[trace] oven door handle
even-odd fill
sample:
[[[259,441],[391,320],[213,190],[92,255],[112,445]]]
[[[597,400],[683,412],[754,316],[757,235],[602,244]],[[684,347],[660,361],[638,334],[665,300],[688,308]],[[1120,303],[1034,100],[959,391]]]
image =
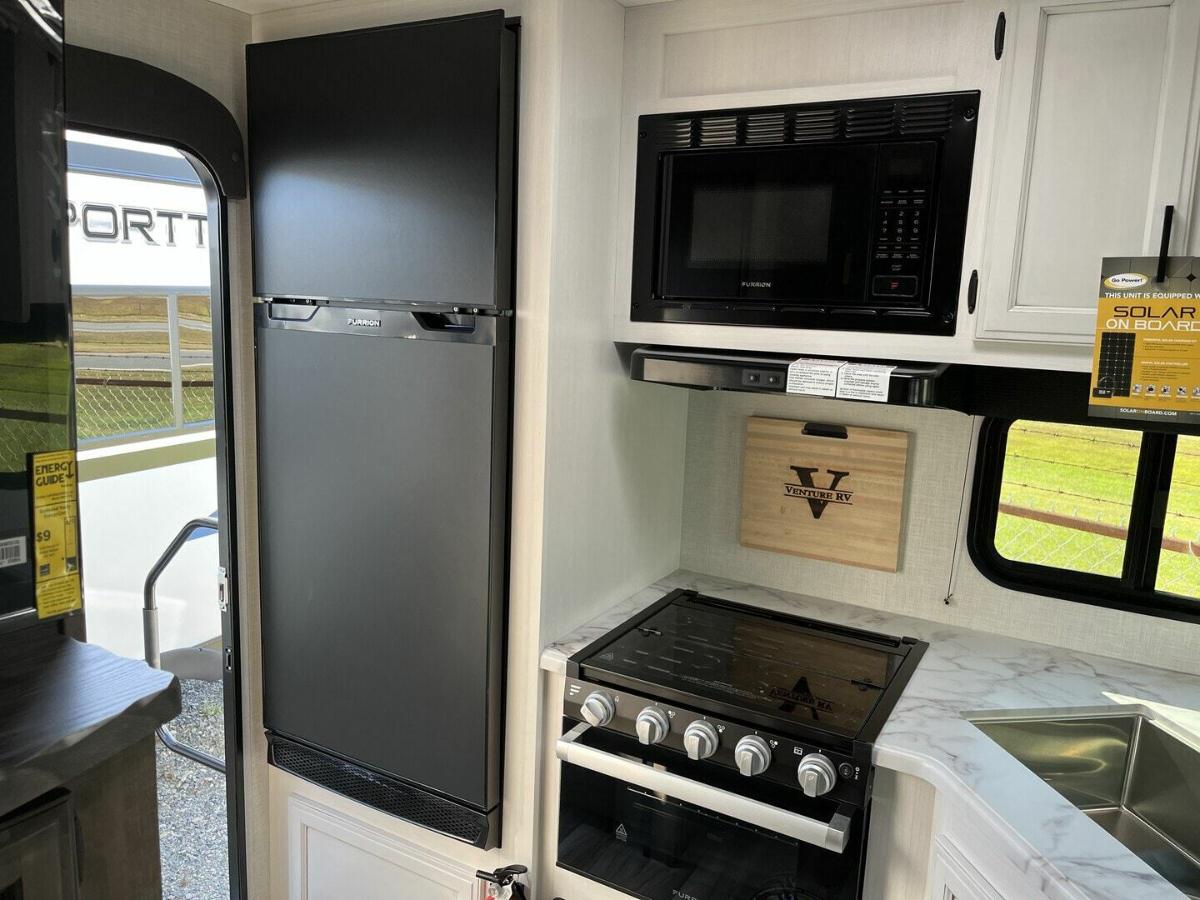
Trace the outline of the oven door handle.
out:
[[[580,741],[590,726],[581,722],[556,741],[556,755],[561,761],[652,791],[662,793],[718,814],[841,854],[846,846],[851,826],[853,807],[842,802],[828,823],[677,775],[651,765],[587,746]]]

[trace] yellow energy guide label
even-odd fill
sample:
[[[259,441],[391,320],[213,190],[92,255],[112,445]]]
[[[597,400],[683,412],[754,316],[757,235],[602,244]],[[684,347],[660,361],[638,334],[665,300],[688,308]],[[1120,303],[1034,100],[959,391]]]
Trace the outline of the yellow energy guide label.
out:
[[[39,618],[46,618],[81,609],[82,603],[79,563],[79,520],[76,453],[72,450],[37,453],[31,456],[33,543],[33,556],[37,613]]]
[[[1158,258],[1106,258],[1103,263],[1097,316],[1089,410],[1091,416],[1148,421],[1159,420],[1190,424],[1200,423],[1200,268],[1193,257],[1169,257],[1161,281],[1157,279]]]

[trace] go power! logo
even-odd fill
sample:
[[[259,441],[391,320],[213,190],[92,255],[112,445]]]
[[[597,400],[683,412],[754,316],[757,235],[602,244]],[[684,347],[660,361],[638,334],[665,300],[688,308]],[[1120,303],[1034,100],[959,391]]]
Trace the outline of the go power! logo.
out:
[[[1112,290],[1128,290],[1142,287],[1149,282],[1149,276],[1139,273],[1120,273],[1106,277],[1103,282],[1104,286]]]
[[[786,496],[807,501],[814,519],[820,519],[829,504],[852,505],[853,491],[838,490],[840,484],[850,476],[850,472],[827,469],[826,473],[831,479],[828,488],[817,487],[813,477],[820,469],[813,467],[789,466],[795,472],[800,484],[785,482],[784,487]]]

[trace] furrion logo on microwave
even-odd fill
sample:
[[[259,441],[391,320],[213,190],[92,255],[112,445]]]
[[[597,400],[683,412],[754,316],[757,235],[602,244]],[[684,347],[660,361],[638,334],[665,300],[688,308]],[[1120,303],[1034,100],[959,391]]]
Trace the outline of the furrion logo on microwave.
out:
[[[850,473],[846,471],[825,470],[832,480],[827,488],[816,487],[813,476],[820,470],[812,467],[790,466],[801,483],[797,484],[785,482],[784,487],[786,497],[807,500],[814,519],[820,519],[828,504],[852,505],[853,491],[837,490],[843,480],[849,477]]]

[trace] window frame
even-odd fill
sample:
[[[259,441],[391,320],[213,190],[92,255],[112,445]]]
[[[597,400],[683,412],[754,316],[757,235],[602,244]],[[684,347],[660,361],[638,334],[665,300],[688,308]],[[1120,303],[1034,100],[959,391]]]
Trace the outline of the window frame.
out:
[[[1175,433],[1138,429],[1142,439],[1131,502],[1124,561],[1120,578],[1007,559],[996,550],[995,539],[1006,458],[1008,431],[1013,422],[1030,417],[985,417],[978,438],[967,536],[968,552],[976,568],[993,583],[1013,590],[1146,615],[1200,624],[1200,601],[1155,588],[1178,437]],[[1097,427],[1114,427],[1095,421],[1085,423]]]

